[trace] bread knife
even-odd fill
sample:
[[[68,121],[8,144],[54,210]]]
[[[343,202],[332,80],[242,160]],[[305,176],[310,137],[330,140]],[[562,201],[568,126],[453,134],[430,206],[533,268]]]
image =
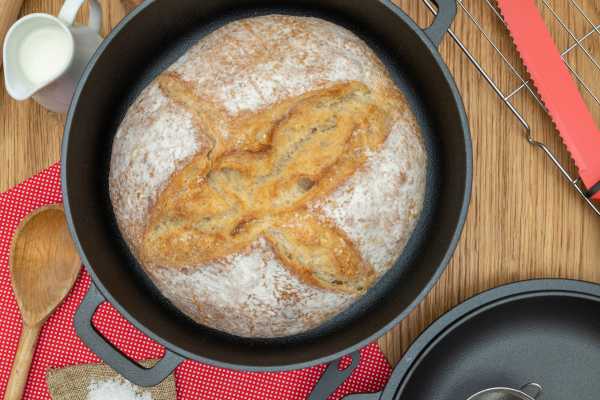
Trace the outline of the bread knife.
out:
[[[600,132],[576,85],[555,44],[534,0],[498,0],[499,8],[522,60],[538,93],[578,169],[581,180],[587,189],[587,194],[591,199],[600,200]]]

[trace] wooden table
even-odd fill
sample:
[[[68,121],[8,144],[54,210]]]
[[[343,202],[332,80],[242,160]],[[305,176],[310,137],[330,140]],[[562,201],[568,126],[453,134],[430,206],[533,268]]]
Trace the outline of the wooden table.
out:
[[[474,188],[469,215],[460,244],[450,265],[428,297],[403,323],[381,340],[382,347],[393,364],[425,327],[453,306],[479,292],[506,283],[530,278],[551,277],[569,278],[600,282],[600,219],[592,213],[566,184],[544,156],[525,141],[523,128],[483,80],[452,40],[445,38],[441,51],[455,78],[463,96],[470,121],[474,145]],[[2,160],[0,171],[0,191],[5,190],[59,159],[59,148],[64,118],[46,111],[32,102],[17,103],[8,98],[4,90],[0,90],[0,156]],[[517,82],[462,11],[454,25],[456,32],[506,90],[516,87]],[[562,160],[569,160],[547,117],[529,95],[523,95],[515,101],[527,117],[537,138],[543,139],[557,149]],[[483,0],[461,0],[494,36],[501,39],[501,48],[509,53],[511,60],[516,57],[505,31]],[[117,23],[126,12],[119,0],[102,0],[105,16],[104,33]],[[568,9],[568,0],[549,0],[566,20],[574,24],[577,35],[583,34],[585,27],[575,9]],[[400,6],[424,26],[431,17],[420,0],[397,0]],[[57,13],[62,0],[26,0],[23,13],[38,11]],[[586,64],[581,51],[568,56],[588,77],[593,76],[594,69]],[[600,24],[600,7],[595,0],[579,0],[594,19]],[[552,30],[562,49],[569,43],[569,35],[554,23]],[[600,34],[586,41],[589,52],[600,56]],[[600,89],[599,71],[595,74],[596,89]],[[594,107],[595,116],[600,118],[600,107]],[[553,18],[546,10],[544,17]]]

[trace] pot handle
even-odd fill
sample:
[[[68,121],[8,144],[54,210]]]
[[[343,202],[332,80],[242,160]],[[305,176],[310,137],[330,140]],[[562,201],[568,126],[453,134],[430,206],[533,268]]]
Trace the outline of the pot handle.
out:
[[[66,0],[63,5],[59,13],[58,18],[69,26],[73,25],[77,14],[82,5],[85,0]],[[98,0],[89,0],[89,17],[88,26],[97,33],[100,34],[102,19],[102,9]]]
[[[92,318],[98,307],[106,300],[93,283],[91,283],[90,287],[83,301],[77,310],[74,319],[75,330],[82,341],[98,356],[109,366],[125,378],[137,386],[148,387],[157,385],[169,376],[174,370],[184,359],[184,358],[166,349],[163,358],[153,367],[147,368],[130,359],[106,339],[102,335],[92,324]]]
[[[438,12],[432,24],[424,30],[425,33],[433,44],[437,47],[441,44],[443,37],[450,27],[457,13],[457,7],[456,0],[433,0],[438,6]]]
[[[537,399],[539,397],[543,390],[542,386],[536,383],[530,383],[520,388],[521,391],[529,396],[533,399]]]
[[[381,400],[382,393],[371,393],[367,394],[355,394],[344,397],[342,400]]]
[[[349,354],[352,360],[350,365],[341,371],[338,368],[341,359],[330,363],[329,365],[314,388],[308,399],[309,400],[322,400],[326,399],[337,390],[354,371],[358,365],[360,360],[360,353],[359,351]],[[374,394],[367,394],[351,395],[350,397],[346,397],[345,399],[366,400],[378,400],[380,395],[378,392]]]

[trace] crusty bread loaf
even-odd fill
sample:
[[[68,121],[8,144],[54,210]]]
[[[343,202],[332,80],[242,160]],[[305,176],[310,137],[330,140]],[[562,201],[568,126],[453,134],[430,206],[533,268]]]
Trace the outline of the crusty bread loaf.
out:
[[[274,15],[236,21],[205,37],[147,87],[130,108],[114,140],[109,182],[114,212],[125,240],[155,284],[176,306],[198,322],[232,334],[249,337],[276,337],[299,333],[315,327],[345,309],[391,267],[404,248],[421,212],[426,180],[426,156],[414,116],[378,58],[366,44],[346,29],[320,19]]]

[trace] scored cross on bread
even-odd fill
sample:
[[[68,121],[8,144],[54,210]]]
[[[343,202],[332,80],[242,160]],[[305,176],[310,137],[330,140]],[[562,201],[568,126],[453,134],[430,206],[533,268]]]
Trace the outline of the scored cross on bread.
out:
[[[230,139],[218,133],[219,110],[204,99],[199,98],[175,73],[161,75],[158,79],[161,90],[190,112],[212,141],[210,147],[196,155],[187,165],[174,175],[166,189],[160,195],[151,214],[143,238],[141,256],[143,262],[179,268],[207,263],[247,249],[262,236],[266,239],[284,266],[304,281],[319,287],[350,293],[362,292],[371,285],[376,276],[372,266],[365,261],[345,232],[309,206],[310,201],[329,195],[366,162],[369,154],[378,150],[391,130],[391,109],[386,109],[386,103],[377,105],[368,86],[358,82],[344,82],[288,99],[269,109],[242,116],[232,123],[237,135]]]

